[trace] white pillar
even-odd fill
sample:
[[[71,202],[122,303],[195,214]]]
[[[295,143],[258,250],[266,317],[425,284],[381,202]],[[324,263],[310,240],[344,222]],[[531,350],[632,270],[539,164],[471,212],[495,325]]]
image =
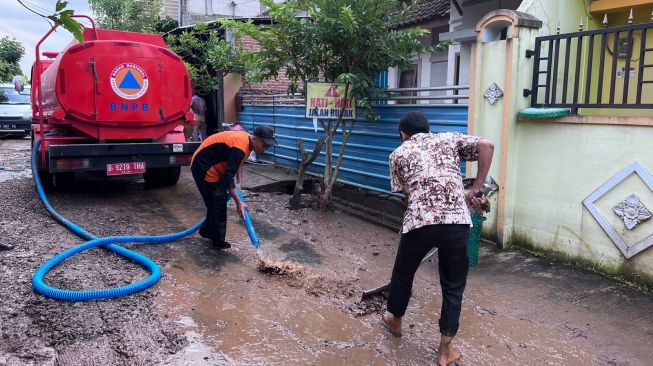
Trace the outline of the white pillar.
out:
[[[431,70],[430,53],[424,53],[420,55],[419,75],[420,75],[417,87],[431,87]],[[424,96],[428,96],[430,92],[426,91],[418,92],[417,95]],[[430,100],[420,100],[417,104],[428,104]]]

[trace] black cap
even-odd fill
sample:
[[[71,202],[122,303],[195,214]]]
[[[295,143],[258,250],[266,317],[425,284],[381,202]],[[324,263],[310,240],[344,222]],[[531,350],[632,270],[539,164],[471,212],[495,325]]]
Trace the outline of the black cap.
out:
[[[274,146],[278,145],[278,144],[275,138],[274,130],[271,126],[267,125],[259,125],[254,128],[253,135],[263,140],[264,143],[270,146]]]

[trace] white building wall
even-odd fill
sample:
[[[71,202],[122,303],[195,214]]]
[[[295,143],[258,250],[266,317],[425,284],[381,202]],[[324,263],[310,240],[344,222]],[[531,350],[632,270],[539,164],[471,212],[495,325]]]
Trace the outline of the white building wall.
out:
[[[447,64],[447,52],[427,53],[418,54],[411,60],[413,65],[416,65],[417,78],[415,87],[420,88],[425,88],[433,86],[446,86]],[[400,84],[400,77],[401,71],[396,68],[388,68],[388,88],[399,88]],[[421,39],[422,46],[429,47],[433,45],[433,40],[434,34],[429,33]],[[441,92],[421,91],[415,95],[424,96],[430,96]],[[425,99],[415,101],[416,104],[424,104],[435,103],[435,101]],[[391,105],[396,102],[390,101]]]
[[[392,67],[394,68],[389,68],[388,73],[388,88],[397,88],[398,86],[398,68]]]
[[[173,19],[174,19],[178,20],[179,12],[179,0],[165,0],[164,5],[163,3],[164,11],[164,15]]]
[[[506,9],[516,10],[523,0],[493,0],[477,4],[463,7],[463,15],[459,15],[454,5],[451,5],[449,28],[449,32],[453,32],[465,30],[474,29],[476,25],[487,13],[501,8]],[[447,85],[455,85],[456,77],[456,72],[458,72],[458,85],[469,85],[470,81],[470,66],[472,41],[464,41],[454,45],[449,48],[449,65],[447,73]],[[459,70],[457,71],[455,65],[455,60],[458,53],[460,57],[460,61]],[[468,91],[462,91],[458,93],[464,95],[468,95]],[[466,103],[468,100],[461,100],[460,103]],[[459,5],[463,2],[458,1]]]
[[[464,70],[466,72],[461,72],[459,76],[459,85],[470,85],[470,63],[472,55],[471,54],[471,44],[464,43],[466,44],[459,46],[460,54],[460,70]]]
[[[194,24],[199,21],[212,21],[219,17],[251,18],[256,17],[266,11],[266,7],[261,4],[259,0],[166,0],[164,4],[164,8],[166,15],[178,20],[179,16],[178,12],[178,8],[180,1],[182,2],[182,8],[183,16],[182,25],[188,25]],[[281,3],[285,0],[273,0],[277,3]]]
[[[431,74],[430,53],[423,53],[415,60],[418,65],[417,76],[418,76],[417,83],[417,88],[429,87],[431,82]],[[428,47],[431,43],[431,33],[422,39],[422,46]],[[422,104],[428,104],[428,100],[419,100],[415,103]],[[429,92],[419,92],[417,95],[428,96]]]
[[[260,1],[238,0],[231,1],[219,0],[206,0],[208,1],[212,1],[212,14],[228,16],[229,17],[243,17],[247,18],[251,17],[255,17],[261,13],[261,6]]]

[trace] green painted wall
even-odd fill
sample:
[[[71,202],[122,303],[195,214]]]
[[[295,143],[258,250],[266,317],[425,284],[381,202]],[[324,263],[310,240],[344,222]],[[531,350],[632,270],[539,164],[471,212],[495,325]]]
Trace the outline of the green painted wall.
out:
[[[499,182],[501,155],[507,153],[507,174],[505,178],[505,216],[503,246],[515,245],[533,248],[610,273],[631,275],[653,284],[653,247],[629,259],[625,258],[582,203],[584,199],[634,160],[638,160],[653,173],[653,155],[650,148],[653,135],[653,127],[539,122],[518,122],[516,113],[530,104],[530,98],[522,97],[521,90],[531,87],[532,61],[524,57],[525,49],[533,49],[535,36],[554,33],[558,18],[563,32],[577,31],[579,16],[587,13],[585,1],[532,0],[523,2],[519,11],[527,12],[544,21],[544,27],[539,30],[521,28],[519,37],[511,40],[477,44],[476,62],[478,66],[472,105],[474,133],[495,141],[495,156],[490,174]],[[637,177],[631,176],[597,202],[596,206],[621,234],[627,243],[634,243],[653,233],[653,218],[633,230],[627,230],[611,208],[631,194],[636,194],[649,209],[653,211],[653,192]],[[500,229],[497,225],[497,194],[490,199],[493,208],[484,227],[484,236],[495,240]],[[493,81],[505,91],[511,88],[513,93],[491,106],[483,97],[483,93]],[[508,141],[502,141],[501,131],[506,103],[508,107]],[[513,46],[513,62],[508,65],[506,51],[511,42]],[[506,72],[511,69],[513,73],[508,85],[504,85]],[[597,27],[597,20],[590,20],[591,26]]]
[[[522,241],[519,245],[528,245],[584,259],[608,271],[620,271],[626,269],[653,277],[653,247],[627,261],[582,203],[584,199],[634,160],[639,160],[649,171],[653,171],[653,156],[650,152],[650,142],[653,138],[653,127],[584,125],[537,122],[520,122],[518,127],[517,156],[517,178],[513,233]],[[649,209],[653,209],[653,194],[636,175],[631,175],[628,179],[597,201],[596,205],[602,213],[621,234],[627,243],[635,243],[653,233],[653,219],[631,230],[627,230],[624,225],[612,211],[613,207],[634,192]]]
[[[505,68],[497,67],[492,67],[492,64],[496,65],[505,64],[506,60],[506,41],[497,41],[499,42],[481,43],[477,44],[477,49],[480,54],[480,57],[477,62],[481,65],[480,71],[477,75],[479,88],[475,105],[476,110],[475,115],[482,116],[483,122],[477,119],[474,134],[481,136],[495,142],[498,147],[501,137],[502,114],[503,106],[503,98],[492,105],[483,98],[483,93],[494,81],[503,90],[505,90],[504,80],[505,78]],[[496,215],[488,215],[488,219],[484,225],[484,236],[496,241],[496,225],[497,227]],[[491,168],[490,175],[498,181],[499,173],[499,169],[498,158],[500,153],[498,148],[493,162]],[[498,195],[491,196],[491,206],[496,208]],[[476,175],[475,164],[471,168],[474,176]]]

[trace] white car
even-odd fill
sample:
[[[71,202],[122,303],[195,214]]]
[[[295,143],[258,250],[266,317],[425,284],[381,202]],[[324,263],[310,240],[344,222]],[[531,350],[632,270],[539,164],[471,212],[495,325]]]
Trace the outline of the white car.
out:
[[[0,85],[0,137],[15,136],[20,137],[29,136],[31,132],[32,113],[32,109],[30,101],[30,88],[26,86],[22,92],[16,91],[15,85],[4,83]]]

